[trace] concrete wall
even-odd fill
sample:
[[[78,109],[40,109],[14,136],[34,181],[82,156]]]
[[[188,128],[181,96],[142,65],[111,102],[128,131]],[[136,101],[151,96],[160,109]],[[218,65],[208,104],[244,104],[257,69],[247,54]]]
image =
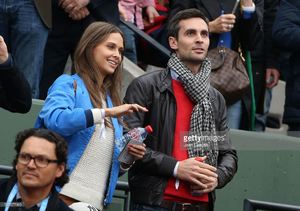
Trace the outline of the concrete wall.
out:
[[[232,130],[231,133],[231,137],[234,145],[238,151],[239,159],[239,166],[237,174],[231,182],[224,188],[217,191],[216,211],[239,211],[243,210],[243,201],[245,198],[273,202],[300,205],[300,183],[299,179],[300,171],[300,139],[288,137],[283,135]]]

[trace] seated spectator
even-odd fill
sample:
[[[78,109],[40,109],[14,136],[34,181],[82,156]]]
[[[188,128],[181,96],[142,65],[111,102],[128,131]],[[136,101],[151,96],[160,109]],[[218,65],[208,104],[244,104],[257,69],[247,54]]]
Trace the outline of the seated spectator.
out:
[[[2,179],[0,182],[0,202],[3,202],[5,206],[3,210],[30,210],[65,211],[72,210],[59,198],[55,188],[55,185],[62,186],[69,181],[66,171],[67,151],[67,145],[65,141],[62,137],[51,131],[44,129],[28,129],[17,134],[15,149],[17,154],[13,162],[13,166],[14,172],[11,178],[7,179]]]
[[[0,36],[0,107],[1,107],[12,112],[26,113],[30,110],[32,102],[31,93],[31,88],[23,74],[17,70],[17,68],[14,64],[13,60],[11,56],[8,52],[6,44],[2,36]]]

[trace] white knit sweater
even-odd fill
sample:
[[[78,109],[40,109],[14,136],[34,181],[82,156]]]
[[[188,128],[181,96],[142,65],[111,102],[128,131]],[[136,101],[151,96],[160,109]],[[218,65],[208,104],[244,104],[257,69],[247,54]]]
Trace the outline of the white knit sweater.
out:
[[[73,171],[70,176],[70,182],[65,185],[62,189],[61,194],[68,196],[75,199],[79,201],[88,203],[100,210],[104,209],[103,208],[103,203],[107,182],[109,176],[113,151],[114,136],[114,132],[112,128],[107,127],[103,127],[102,123],[96,125],[95,131],[83,154],[78,163]]]

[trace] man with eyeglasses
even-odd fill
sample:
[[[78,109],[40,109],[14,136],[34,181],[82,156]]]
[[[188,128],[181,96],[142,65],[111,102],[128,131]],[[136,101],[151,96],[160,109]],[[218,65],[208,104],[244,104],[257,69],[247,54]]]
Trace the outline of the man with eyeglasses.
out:
[[[25,210],[56,211],[54,210],[65,211],[72,210],[61,200],[58,197],[55,186],[62,186],[67,183],[69,179],[66,171],[67,153],[67,145],[65,141],[62,137],[51,131],[46,129],[27,129],[17,134],[15,149],[17,154],[13,162],[13,166],[14,172],[11,178],[0,180],[0,210],[8,211]]]

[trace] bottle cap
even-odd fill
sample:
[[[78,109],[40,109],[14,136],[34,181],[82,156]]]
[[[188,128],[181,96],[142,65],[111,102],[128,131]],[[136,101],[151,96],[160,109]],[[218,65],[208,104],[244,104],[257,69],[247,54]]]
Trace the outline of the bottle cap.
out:
[[[152,127],[149,125],[148,124],[145,128],[146,132],[148,133],[152,133],[153,131]]]

